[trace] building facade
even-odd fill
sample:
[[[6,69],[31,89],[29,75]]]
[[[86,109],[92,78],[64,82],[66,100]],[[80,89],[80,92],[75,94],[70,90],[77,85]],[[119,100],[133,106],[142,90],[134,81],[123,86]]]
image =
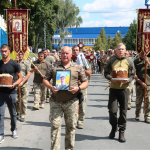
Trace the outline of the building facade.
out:
[[[80,27],[80,28],[75,29],[77,28],[68,28],[68,32],[71,33],[65,37],[63,44],[61,42],[61,46],[68,46],[73,47],[75,45],[79,44],[79,42],[83,42],[85,46],[84,48],[87,48],[92,47],[95,42],[95,41],[97,37],[98,35],[99,37],[100,32],[102,29],[103,28],[104,28],[107,38],[110,34],[111,38],[114,38],[116,33],[121,32],[123,38],[124,36],[128,31],[129,27]],[[53,39],[53,42],[52,42],[55,48],[57,49],[60,39],[60,35],[58,34],[58,30],[57,30],[55,35],[54,35],[52,39]]]

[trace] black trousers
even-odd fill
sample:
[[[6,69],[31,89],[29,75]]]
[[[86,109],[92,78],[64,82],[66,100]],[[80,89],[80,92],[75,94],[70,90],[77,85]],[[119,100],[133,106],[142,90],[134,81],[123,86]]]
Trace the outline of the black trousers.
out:
[[[126,128],[126,117],[128,105],[129,89],[114,89],[110,88],[109,95],[108,110],[109,108],[109,121],[112,126],[116,126],[118,123],[119,130],[123,130],[123,132]],[[118,103],[120,106],[120,114],[118,120],[117,119]]]
[[[4,136],[4,120],[5,112],[6,104],[7,104],[11,119],[11,131],[17,130],[16,129],[16,119],[17,121],[16,116],[16,94],[10,94],[4,93],[0,93],[0,135]]]

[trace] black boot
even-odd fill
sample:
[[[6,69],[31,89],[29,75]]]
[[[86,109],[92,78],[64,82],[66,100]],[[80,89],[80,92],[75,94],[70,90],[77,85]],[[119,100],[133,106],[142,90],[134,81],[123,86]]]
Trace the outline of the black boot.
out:
[[[115,137],[115,132],[119,131],[118,130],[117,126],[112,126],[112,129],[109,135],[109,138],[112,139]]]
[[[119,133],[119,141],[122,142],[126,142],[126,140],[124,136],[124,131],[120,130]]]

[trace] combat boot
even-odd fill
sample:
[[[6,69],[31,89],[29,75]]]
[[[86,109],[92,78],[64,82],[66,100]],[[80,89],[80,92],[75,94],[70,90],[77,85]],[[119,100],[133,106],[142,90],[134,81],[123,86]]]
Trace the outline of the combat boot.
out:
[[[136,115],[135,119],[136,121],[140,121],[140,115]]]
[[[39,110],[39,106],[38,105],[34,105],[32,108],[35,110]]]
[[[115,137],[115,134],[118,130],[117,126],[112,126],[112,129],[109,135],[109,138],[112,139]]]
[[[120,130],[119,133],[119,141],[122,142],[126,142],[126,140],[124,136],[124,131]]]

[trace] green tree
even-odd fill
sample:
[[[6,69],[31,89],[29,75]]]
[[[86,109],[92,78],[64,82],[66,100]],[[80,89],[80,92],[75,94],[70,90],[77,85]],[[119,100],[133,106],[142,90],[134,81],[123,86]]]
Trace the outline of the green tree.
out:
[[[56,26],[55,21],[56,23],[56,17],[59,10],[59,7],[58,0],[37,0],[37,2],[36,2],[34,7],[32,9],[31,15],[30,28],[28,29],[33,30],[34,30],[35,34],[35,51],[36,53],[38,49],[38,45],[40,33],[40,29],[44,26],[44,22],[46,22],[47,27],[49,30],[47,31],[49,31],[51,35],[55,35],[54,34],[56,30]],[[41,33],[43,34],[42,31]]]
[[[107,48],[107,38],[104,28],[102,28],[102,29],[99,36],[101,37],[103,48],[103,50],[106,50]]]
[[[118,42],[121,43],[122,41],[122,36],[120,31],[118,31]]]
[[[136,37],[137,27],[137,23],[135,19],[134,18],[133,23],[131,23],[127,34],[125,35],[123,39],[123,43],[127,44],[126,45],[126,49],[129,50],[135,50],[136,48]]]
[[[21,9],[27,9],[28,7],[31,8],[29,7],[34,7],[34,5],[36,1],[37,0],[16,0],[17,9],[23,8]],[[4,15],[4,13],[3,9],[15,9],[15,0],[11,0],[11,2],[10,4],[8,0],[1,0],[0,5],[0,14]]]
[[[108,46],[107,37],[105,33],[105,31],[103,27],[102,30],[100,32],[99,36],[97,38],[95,43],[94,44],[94,48],[96,51],[99,50],[106,50]]]
[[[107,41],[107,48],[110,49],[111,48],[112,40],[111,35],[109,35]]]
[[[119,35],[116,33],[114,39],[113,37],[112,43],[110,47],[112,49],[118,48],[117,47],[117,46],[120,42],[121,44],[121,38],[119,36],[121,35],[117,36]]]
[[[60,42],[58,42],[64,44],[64,40],[65,36],[69,34],[68,32],[68,28],[74,27],[75,25],[76,29],[82,22],[82,20],[81,16],[77,16],[79,15],[79,9],[76,5],[76,4],[73,3],[72,0],[59,0],[60,6],[60,8],[59,13],[58,13],[56,22],[57,26],[60,36]]]

